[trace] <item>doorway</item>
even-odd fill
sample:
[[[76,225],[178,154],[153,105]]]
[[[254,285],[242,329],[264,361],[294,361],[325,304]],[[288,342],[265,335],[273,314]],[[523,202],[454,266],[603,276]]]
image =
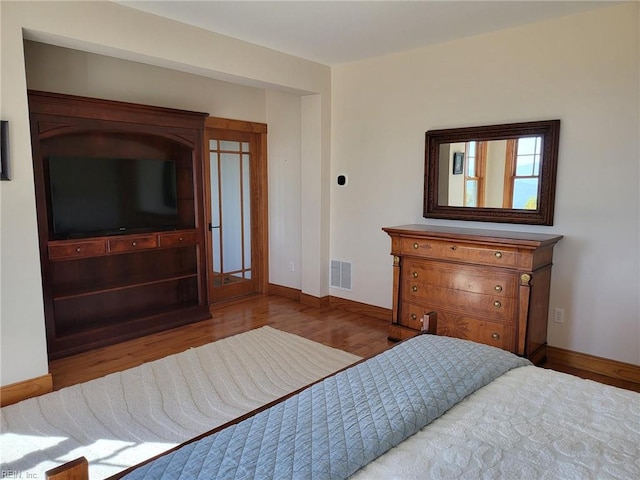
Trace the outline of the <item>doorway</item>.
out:
[[[267,129],[265,124],[217,118],[207,118],[205,128],[205,193],[208,224],[207,235],[208,295],[211,304],[254,293],[266,293],[268,284],[268,224],[266,142]]]

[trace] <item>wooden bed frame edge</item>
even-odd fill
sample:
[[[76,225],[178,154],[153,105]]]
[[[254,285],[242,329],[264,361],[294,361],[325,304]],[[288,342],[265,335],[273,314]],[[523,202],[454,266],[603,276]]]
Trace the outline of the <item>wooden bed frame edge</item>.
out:
[[[53,382],[52,375],[49,373],[38,377],[0,387],[0,406],[4,407],[32,397],[43,395],[53,391]]]
[[[81,457],[47,471],[45,474],[47,480],[89,480],[88,462],[85,457]]]

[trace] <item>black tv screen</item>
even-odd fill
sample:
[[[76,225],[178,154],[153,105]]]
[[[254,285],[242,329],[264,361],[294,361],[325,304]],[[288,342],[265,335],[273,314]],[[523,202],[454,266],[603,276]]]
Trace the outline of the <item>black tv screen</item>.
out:
[[[175,162],[151,159],[93,158],[85,157],[66,157],[50,156],[48,162],[53,234],[55,238],[67,238],[130,233],[138,231],[148,231],[174,229],[177,223],[176,180]]]

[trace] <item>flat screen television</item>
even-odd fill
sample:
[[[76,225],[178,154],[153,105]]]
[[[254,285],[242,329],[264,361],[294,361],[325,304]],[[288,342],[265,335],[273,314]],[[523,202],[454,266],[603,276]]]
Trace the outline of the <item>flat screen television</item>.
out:
[[[53,239],[73,238],[175,229],[178,221],[177,211],[176,162],[152,159],[99,158],[81,157],[49,156],[48,163],[50,200],[52,219]]]

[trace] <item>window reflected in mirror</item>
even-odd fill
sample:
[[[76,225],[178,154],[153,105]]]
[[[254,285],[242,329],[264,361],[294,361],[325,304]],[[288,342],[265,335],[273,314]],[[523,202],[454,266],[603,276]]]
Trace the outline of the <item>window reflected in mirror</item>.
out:
[[[542,139],[541,135],[514,139],[486,141],[476,141],[442,144],[440,148],[440,157],[448,159],[448,185],[442,189],[439,199],[439,205],[462,207],[497,208],[536,210],[538,202]]]

